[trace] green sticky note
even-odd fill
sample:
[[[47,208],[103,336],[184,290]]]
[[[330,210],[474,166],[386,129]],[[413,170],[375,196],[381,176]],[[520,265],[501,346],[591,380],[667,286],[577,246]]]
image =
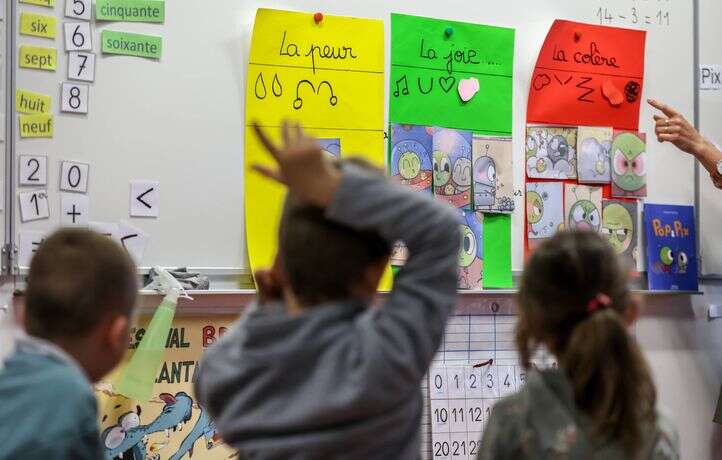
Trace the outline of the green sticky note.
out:
[[[511,288],[513,284],[512,278],[511,257],[511,216],[504,214],[485,214],[484,218],[483,241],[484,246],[483,277],[483,284],[484,288]]]
[[[103,21],[118,21],[135,22],[164,23],[165,2],[160,0],[96,0],[96,19]]]
[[[391,14],[391,41],[390,122],[462,129],[488,134],[510,135],[512,128],[512,104],[514,37],[513,29],[398,14]],[[467,102],[463,102],[458,92],[459,81],[474,78],[479,81],[479,91]]]
[[[115,54],[160,59],[162,51],[162,37],[122,32],[107,30],[103,30],[101,35],[102,47],[102,52],[108,54]]]

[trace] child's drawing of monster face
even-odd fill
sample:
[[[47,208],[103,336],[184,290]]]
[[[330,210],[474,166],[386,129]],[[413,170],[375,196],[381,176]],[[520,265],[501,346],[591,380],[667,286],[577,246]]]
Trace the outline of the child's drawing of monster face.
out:
[[[543,200],[540,194],[535,191],[529,191],[527,194],[527,208],[528,222],[531,224],[537,224],[541,219],[543,215],[544,211],[544,205]]]
[[[451,167],[449,155],[441,151],[434,151],[433,156],[433,182],[435,187],[446,185],[449,181],[451,177]]]
[[[464,157],[459,157],[454,164],[453,167],[452,179],[457,186],[467,187],[471,186],[471,159]]]
[[[599,231],[601,220],[599,211],[593,202],[583,199],[574,203],[570,211],[569,218],[570,227],[585,230]]]
[[[630,192],[638,190],[646,184],[645,143],[638,137],[631,133],[624,133],[616,137],[611,148],[612,153],[613,175],[614,183],[618,185],[621,189]]]
[[[462,267],[467,267],[471,265],[476,257],[477,240],[474,234],[470,227],[466,225],[461,225],[461,245],[459,249],[459,265]]]
[[[602,233],[608,240],[617,253],[620,254],[626,251],[632,243],[634,226],[632,217],[629,211],[623,206],[618,203],[613,203],[604,208],[603,215]]]
[[[398,165],[400,174],[403,178],[409,180],[417,177],[420,171],[421,165],[421,161],[418,154],[413,151],[407,151],[400,156]]]

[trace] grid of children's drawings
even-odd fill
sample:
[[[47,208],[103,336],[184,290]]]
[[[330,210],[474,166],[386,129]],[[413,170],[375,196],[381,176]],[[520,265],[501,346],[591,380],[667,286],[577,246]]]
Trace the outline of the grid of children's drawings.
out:
[[[525,371],[519,364],[514,338],[517,316],[507,314],[485,314],[480,315],[458,315],[450,318],[442,345],[430,369],[424,390],[428,397],[424,428],[425,433],[424,457],[435,460],[448,459],[475,459],[479,450],[483,429],[488,421],[494,404],[501,398],[514,393],[524,385]],[[540,352],[533,361],[538,367],[545,367],[553,364],[553,360],[548,354]]]

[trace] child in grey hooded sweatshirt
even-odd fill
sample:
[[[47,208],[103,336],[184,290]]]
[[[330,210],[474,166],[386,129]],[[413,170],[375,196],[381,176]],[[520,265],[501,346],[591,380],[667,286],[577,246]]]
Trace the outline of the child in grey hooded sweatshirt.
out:
[[[266,459],[415,459],[419,457],[422,402],[419,385],[440,343],[448,316],[455,301],[459,228],[455,211],[427,195],[394,184],[380,173],[355,161],[336,162],[323,154],[314,139],[306,137],[299,127],[284,126],[284,148],[276,148],[257,127],[258,135],[278,164],[278,170],[257,166],[258,171],[290,188],[279,230],[279,252],[272,269],[255,273],[260,298],[230,331],[204,354],[196,379],[196,395],[214,418],[223,439],[239,451],[241,458]],[[410,254],[383,306],[370,306],[389,256],[392,243],[403,239]]]

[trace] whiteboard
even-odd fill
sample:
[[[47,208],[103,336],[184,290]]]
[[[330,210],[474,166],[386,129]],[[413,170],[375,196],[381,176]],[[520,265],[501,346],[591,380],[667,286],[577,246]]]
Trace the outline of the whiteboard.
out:
[[[613,17],[612,25],[648,29],[645,93],[667,101],[691,117],[693,109],[693,63],[692,2],[681,0],[642,3],[632,0],[581,2],[577,0],[519,0],[471,5],[466,0],[430,1],[353,0],[342,2],[313,0],[259,1],[215,0],[211,2],[167,2],[165,24],[95,24],[94,50],[97,54],[100,29],[122,30],[163,36],[163,56],[160,62],[124,57],[98,57],[88,116],[57,116],[55,139],[40,141],[18,140],[17,153],[40,152],[49,156],[51,220],[22,224],[16,219],[17,229],[50,229],[57,224],[59,163],[61,159],[88,162],[91,166],[89,191],[92,220],[128,220],[152,236],[141,265],[177,265],[242,269],[248,268],[244,237],[242,203],[243,184],[242,161],[244,100],[248,52],[255,9],[263,7],[376,18],[385,20],[387,80],[389,65],[390,12],[399,12],[516,28],[513,122],[515,178],[516,188],[522,188],[524,168],[524,127],[529,80],[540,48],[551,23],[556,17],[599,24],[599,15]],[[672,148],[650,143],[649,201],[690,204],[694,201],[692,160],[674,152]],[[160,218],[128,219],[129,180],[147,179],[160,181]],[[56,39],[60,67],[57,73],[17,70],[18,87],[52,94],[56,103],[66,67],[61,39]],[[523,203],[519,197],[512,227],[513,269],[520,269],[523,261]],[[644,107],[640,127],[652,132],[651,111]],[[656,25],[658,10],[669,14],[669,25]],[[42,40],[23,36],[18,42],[34,44]],[[55,13],[60,16],[64,1],[60,0]],[[19,4],[18,10],[41,9]],[[634,7],[638,23],[632,24]]]
[[[705,169],[700,166],[699,189],[699,219],[700,223],[699,234],[701,261],[701,270],[703,275],[722,275],[722,231],[722,192],[714,187]],[[719,25],[722,20],[722,13],[716,0],[699,0],[700,15],[699,34],[699,48],[700,64],[722,64],[722,44],[719,40]],[[718,144],[722,143],[722,91],[699,90],[699,130],[707,137]]]

